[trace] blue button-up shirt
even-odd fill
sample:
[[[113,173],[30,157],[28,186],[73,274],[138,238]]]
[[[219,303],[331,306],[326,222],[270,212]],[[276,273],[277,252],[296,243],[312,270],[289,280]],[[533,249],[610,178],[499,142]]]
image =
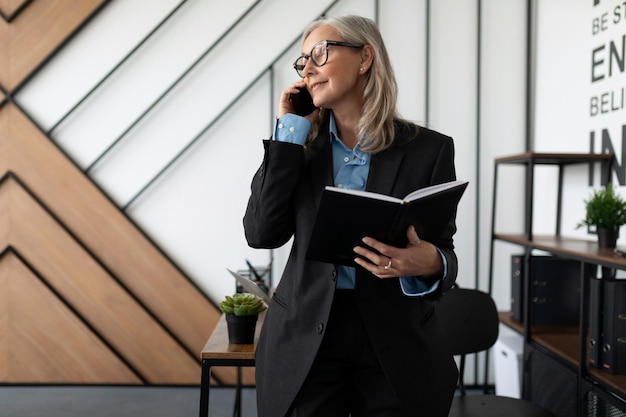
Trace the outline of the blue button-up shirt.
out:
[[[331,112],[330,117],[329,131],[332,149],[334,181],[336,187],[358,190],[365,190],[366,183],[369,172],[371,154],[360,149],[361,139],[353,149],[349,149],[339,138],[333,116]],[[292,114],[286,114],[277,121],[273,136],[274,140],[304,145],[311,124],[306,118]],[[438,288],[439,280],[430,286],[417,277],[400,277],[400,284],[403,292],[410,296],[421,296],[432,292]],[[353,289],[355,285],[356,270],[352,267],[336,265],[338,275],[337,288],[344,289]],[[447,270],[445,259],[442,255],[444,266],[444,277]],[[344,227],[351,227],[347,223]]]

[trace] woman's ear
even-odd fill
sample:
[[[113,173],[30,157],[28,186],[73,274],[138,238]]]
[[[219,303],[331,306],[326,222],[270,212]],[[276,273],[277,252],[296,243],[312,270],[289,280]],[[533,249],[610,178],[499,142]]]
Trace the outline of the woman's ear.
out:
[[[361,63],[360,68],[364,68],[362,72],[367,72],[367,71],[371,66],[373,61],[374,55],[374,51],[371,45],[367,44],[365,45],[364,45],[361,51]]]

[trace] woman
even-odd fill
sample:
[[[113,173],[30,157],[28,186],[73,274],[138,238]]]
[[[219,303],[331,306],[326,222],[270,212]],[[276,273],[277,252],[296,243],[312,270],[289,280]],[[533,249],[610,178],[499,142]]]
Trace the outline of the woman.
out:
[[[267,312],[256,354],[256,378],[259,417],[342,417],[447,416],[457,380],[457,369],[436,320],[431,301],[451,287],[457,275],[457,259],[453,250],[454,219],[440,236],[420,238],[412,226],[407,231],[408,247],[396,248],[367,237],[354,249],[356,267],[340,266],[306,260],[306,253],[321,194],[326,184],[366,190],[401,197],[417,189],[455,179],[453,141],[448,137],[399,119],[396,113],[396,84],[384,43],[374,22],[356,15],[315,21],[303,32],[302,56],[293,64],[301,79],[282,92],[278,108],[278,120],[273,138],[264,142],[265,154],[261,167],[253,178],[244,224],[247,241],[253,248],[277,248],[294,238],[292,249],[284,272]],[[290,96],[303,87],[310,91],[316,110],[304,117],[295,115]]]

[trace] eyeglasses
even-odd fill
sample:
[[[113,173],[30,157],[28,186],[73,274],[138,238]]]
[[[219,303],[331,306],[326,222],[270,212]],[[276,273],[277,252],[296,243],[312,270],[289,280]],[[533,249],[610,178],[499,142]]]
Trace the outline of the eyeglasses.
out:
[[[301,78],[305,78],[304,69],[309,59],[310,59],[315,66],[320,67],[326,64],[328,57],[328,46],[330,45],[348,47],[357,49],[362,47],[362,45],[357,45],[345,42],[328,40],[324,40],[314,44],[310,54],[301,56],[294,62],[293,67]]]

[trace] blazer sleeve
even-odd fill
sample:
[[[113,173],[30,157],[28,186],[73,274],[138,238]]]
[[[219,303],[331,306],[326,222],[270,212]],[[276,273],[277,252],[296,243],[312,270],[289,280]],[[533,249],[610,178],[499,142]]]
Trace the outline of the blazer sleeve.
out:
[[[264,157],[261,165],[253,177],[251,185],[251,193],[243,220],[245,236],[250,247],[267,249],[281,247],[291,238],[295,229],[292,202],[293,196],[304,166],[304,149],[301,145],[271,140],[264,140]]]

